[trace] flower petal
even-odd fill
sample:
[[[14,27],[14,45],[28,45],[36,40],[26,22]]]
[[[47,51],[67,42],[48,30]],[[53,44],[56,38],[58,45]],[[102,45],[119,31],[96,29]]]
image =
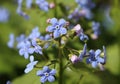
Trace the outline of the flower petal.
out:
[[[66,34],[67,33],[67,29],[65,28],[60,28],[60,30],[59,30],[61,34]]]
[[[53,82],[55,80],[54,76],[49,76],[48,79],[49,82]]]
[[[53,34],[54,38],[58,38],[60,35],[61,34],[57,31],[59,30],[55,30]]]
[[[95,61],[91,63],[92,67],[95,68],[98,66],[97,61]]]
[[[51,20],[50,18],[50,22],[52,25],[57,24],[58,20],[56,18],[52,18]]]
[[[28,51],[31,55],[34,51],[34,48],[29,48]]]
[[[25,52],[24,55],[25,59],[28,59],[29,55],[28,52]]]
[[[66,22],[64,19],[60,19],[59,21],[59,25],[62,26],[63,26],[67,23]]]
[[[43,71],[39,70],[40,71],[37,71],[36,75],[41,76],[45,75],[44,74]]]
[[[24,50],[25,49],[20,49],[19,52],[20,55],[23,55],[25,53]]]
[[[34,55],[30,56],[30,62],[33,62],[34,60],[34,56],[32,56]]]
[[[95,52],[95,57],[99,56],[101,52],[100,48],[99,50],[98,48]]]
[[[51,32],[53,32],[55,28],[52,26],[48,26],[46,30],[46,31]]]
[[[42,83],[45,83],[47,80],[46,76],[42,76],[40,80]]]
[[[50,70],[48,66],[44,66],[43,68],[43,72],[46,72]]]
[[[56,74],[56,70],[54,69],[53,68],[50,72],[50,75],[55,75]]]
[[[27,67],[24,71],[26,73],[30,72],[33,68],[33,66],[29,66],[31,67]]]

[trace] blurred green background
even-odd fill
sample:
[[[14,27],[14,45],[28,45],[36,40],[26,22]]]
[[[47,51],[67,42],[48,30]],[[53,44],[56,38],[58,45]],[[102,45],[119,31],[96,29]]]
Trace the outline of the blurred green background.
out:
[[[17,5],[15,0],[0,0],[0,6],[4,7],[9,10],[10,14],[10,17],[7,23],[0,23],[0,84],[5,84],[6,81],[9,80],[13,82],[13,84],[40,84],[39,79],[40,78],[33,74],[35,74],[36,69],[33,70],[33,71],[26,75],[24,75],[24,70],[28,61],[18,54],[18,50],[8,48],[7,43],[9,39],[9,34],[14,32],[15,36],[17,36],[23,33],[27,34],[31,32],[32,29],[37,25],[40,29],[41,33],[45,34],[45,28],[47,27],[46,20],[49,18],[53,18],[55,15],[55,11],[57,14],[57,18],[66,18],[67,13],[65,13],[62,7],[68,6],[69,7],[73,9],[77,6],[74,0],[56,0],[57,2],[56,8],[52,9],[47,13],[33,6],[31,9],[27,9],[23,5],[23,10],[27,13],[29,14],[30,18],[31,19],[27,20],[17,14],[16,11]],[[107,62],[105,66],[105,71],[101,71],[97,70],[98,71],[93,70],[92,72],[88,71],[77,70],[75,71],[68,70],[63,73],[65,73],[64,78],[64,83],[67,84],[119,84],[120,76],[120,36],[119,38],[120,32],[120,0],[93,0],[97,5],[96,9],[92,10],[95,14],[95,20],[100,21],[98,22],[104,23],[104,18],[105,18],[103,14],[104,9],[104,5],[109,5],[110,7],[110,16],[113,21],[113,23],[108,22],[107,27],[101,26],[101,36],[96,40],[92,40],[91,38],[88,42],[88,47],[89,49],[93,49],[102,48],[103,45],[105,45],[107,50]],[[86,24],[88,25],[88,21],[84,21],[80,23],[84,29],[87,27]],[[80,77],[82,72],[84,72],[84,76],[83,77],[80,81]],[[51,84],[57,84],[57,79],[56,81]],[[52,2],[55,0],[49,0],[48,1]]]

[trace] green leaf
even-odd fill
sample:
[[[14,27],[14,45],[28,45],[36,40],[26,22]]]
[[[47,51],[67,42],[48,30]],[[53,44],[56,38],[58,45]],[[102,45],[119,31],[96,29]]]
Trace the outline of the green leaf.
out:
[[[30,72],[29,73],[15,79],[15,81],[14,79],[12,83],[15,84],[41,84],[40,81],[40,77],[36,75],[36,71],[39,69],[34,69]]]
[[[118,44],[114,44],[114,45],[108,47],[107,50],[107,59],[106,66],[113,74],[118,75],[120,71],[119,70],[120,61],[119,63],[120,60],[118,59],[120,58],[119,55],[119,45]]]

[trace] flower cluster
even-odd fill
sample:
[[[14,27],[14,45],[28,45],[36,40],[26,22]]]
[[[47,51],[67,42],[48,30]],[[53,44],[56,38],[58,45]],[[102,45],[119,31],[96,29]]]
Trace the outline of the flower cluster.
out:
[[[103,57],[100,49],[98,49],[95,51],[91,49],[88,53],[87,50],[87,44],[85,44],[83,49],[80,53],[79,56],[78,56],[74,54],[70,56],[70,59],[72,63],[82,62],[83,58],[86,58],[86,62],[87,64],[91,64],[92,67],[95,68],[99,66],[100,70],[104,70],[103,66],[106,62],[106,50],[104,46],[103,47],[103,51],[104,55]]]
[[[87,64],[91,64],[92,67],[95,68],[99,66],[100,68],[100,70],[104,70],[103,65],[104,64],[106,63],[106,51],[104,46],[103,45],[103,50],[104,56],[100,55],[102,54],[100,49],[98,49],[95,51],[91,49],[90,51],[87,51],[87,42],[89,39],[88,37],[83,30],[80,25],[81,24],[78,24],[74,27],[72,29],[68,28],[68,23],[67,21],[63,19],[52,18],[47,20],[47,24],[48,23],[52,24],[46,28],[46,32],[48,32],[49,33],[43,36],[39,31],[39,28],[37,27],[34,28],[31,33],[27,36],[26,36],[23,34],[16,38],[16,41],[13,34],[10,34],[10,40],[8,43],[8,47],[13,48],[14,46],[14,42],[17,42],[17,48],[19,51],[19,53],[22,57],[23,55],[25,59],[28,59],[29,57],[30,63],[27,64],[25,69],[24,71],[25,73],[29,73],[31,71],[35,68],[40,68],[42,67],[37,65],[37,63],[39,63],[39,61],[35,61],[34,58],[34,53],[37,53],[38,55],[42,55],[44,56],[43,50],[48,48],[49,47],[54,48],[53,47],[53,45],[59,45],[54,47],[58,48],[60,52],[59,53],[61,52],[60,50],[64,48],[67,48],[66,45],[70,38],[72,40],[73,38],[78,37],[79,37],[79,39],[85,43],[83,48],[82,50],[68,49],[66,50],[70,50],[69,54],[65,57],[70,59],[66,59],[66,61],[70,62],[71,60],[71,63],[75,64],[78,62],[82,62],[84,58],[86,58],[86,62]],[[40,79],[41,83],[50,82],[51,82],[55,81],[56,67],[54,66],[54,69],[49,69],[50,65],[54,65],[57,63],[61,63],[62,61],[60,60],[65,59],[63,56],[61,59],[58,53],[58,57],[51,59],[55,61],[47,60],[50,64],[46,64],[42,66],[43,68],[43,70],[38,70],[36,75],[41,77]],[[96,24],[93,25],[94,29],[94,32],[98,32],[97,28],[100,26],[98,24],[94,25]],[[79,54],[77,54],[73,52],[71,53],[72,50],[76,51]],[[62,42],[64,41],[64,38],[66,38],[66,43]],[[64,50],[63,52],[60,55],[63,55]],[[61,76],[61,72],[59,75]],[[67,67],[69,67],[68,65]],[[52,47],[51,46],[52,44]],[[60,66],[61,68],[61,65]]]
[[[88,19],[92,19],[93,15],[91,11],[91,9],[95,7],[95,4],[90,0],[75,0],[78,5],[78,7],[72,12],[74,13],[72,13],[67,17],[70,19],[80,20],[79,19],[80,17],[84,17]]]
[[[45,0],[36,0],[35,3],[40,9],[46,12],[50,11],[49,10],[49,8],[54,8],[55,4],[54,6],[54,3],[50,3],[50,4]],[[29,19],[29,17],[26,13],[22,11],[22,6],[23,0],[17,0],[18,6],[16,11],[19,15],[24,17],[25,19]],[[32,7],[33,1],[34,0],[26,0],[26,8],[29,9]]]
[[[14,35],[12,34],[10,34],[10,39],[8,43],[8,47],[13,48],[14,46],[15,40],[17,43],[17,49],[19,49],[19,53],[22,57],[22,55],[26,58],[24,59],[28,59],[30,54],[37,53],[41,55],[42,55],[42,48],[40,44],[39,46],[38,40],[43,40],[41,41],[45,42],[45,46],[44,49],[46,47],[47,48],[49,43],[46,41],[52,38],[51,37],[50,35],[46,35],[45,37],[40,35],[40,33],[38,29],[38,27],[36,27],[32,30],[31,34],[29,34],[26,38],[24,34],[21,34],[18,38],[17,36],[16,41]]]

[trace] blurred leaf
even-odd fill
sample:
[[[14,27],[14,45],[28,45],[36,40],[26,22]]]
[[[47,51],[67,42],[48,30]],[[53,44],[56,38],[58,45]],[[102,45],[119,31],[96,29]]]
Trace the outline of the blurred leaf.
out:
[[[120,74],[120,67],[119,69],[120,62],[118,61],[120,61],[119,57],[120,59],[119,54],[119,45],[117,44],[116,44],[109,46],[107,49],[107,59],[106,66],[112,73],[116,75],[119,74]]]
[[[36,74],[37,69],[33,69],[32,71],[27,74],[24,75],[16,79],[11,83],[13,84],[41,84],[40,81],[40,76],[39,78]]]

